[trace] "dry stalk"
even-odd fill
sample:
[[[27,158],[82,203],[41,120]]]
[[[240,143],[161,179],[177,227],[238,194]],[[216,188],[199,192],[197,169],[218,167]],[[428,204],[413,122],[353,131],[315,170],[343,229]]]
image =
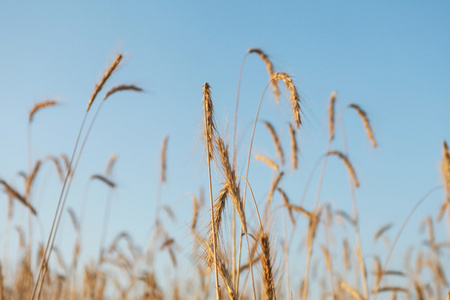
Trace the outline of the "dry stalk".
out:
[[[269,75],[269,78],[271,78],[275,75],[273,65],[266,54],[260,49],[254,48],[250,48],[247,53],[254,53],[258,54],[265,64]],[[280,94],[277,83],[276,81],[271,81],[271,83],[276,100],[277,103],[279,103],[279,96]]]
[[[50,156],[50,155],[45,158],[46,159],[52,161],[55,166],[60,180],[63,181],[64,179],[63,171],[59,160],[54,156]]]

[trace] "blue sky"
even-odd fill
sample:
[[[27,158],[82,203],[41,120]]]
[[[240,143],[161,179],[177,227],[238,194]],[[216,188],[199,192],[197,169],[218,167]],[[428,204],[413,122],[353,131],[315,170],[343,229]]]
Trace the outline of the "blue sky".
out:
[[[353,111],[345,110],[344,118],[350,158],[362,183],[357,195],[363,240],[368,256],[380,249],[372,247],[372,235],[382,225],[393,221],[394,226],[389,233],[392,239],[411,208],[429,189],[440,184],[439,164],[443,139],[450,141],[448,86],[450,63],[450,3],[443,1],[428,3],[417,1],[377,2],[331,1],[309,2],[301,1],[251,1],[231,2],[171,1],[47,2],[4,2],[0,3],[0,150],[0,177],[20,189],[22,182],[17,173],[27,169],[27,115],[34,103],[49,99],[58,99],[61,105],[38,113],[32,125],[32,150],[34,159],[71,152],[90,94],[117,53],[124,53],[126,61],[108,82],[107,88],[120,83],[135,84],[146,90],[141,94],[129,93],[117,94],[104,105],[86,146],[67,205],[78,211],[85,194],[89,203],[84,226],[92,229],[92,240],[99,236],[97,215],[102,214],[107,192],[99,183],[92,183],[86,192],[89,175],[102,173],[111,154],[119,154],[113,177],[118,186],[113,199],[109,241],[121,230],[129,231],[138,243],[145,243],[145,234],[153,222],[160,168],[160,148],[165,135],[169,135],[168,154],[168,181],[162,190],[162,202],[173,207],[177,216],[172,233],[183,240],[191,215],[190,193],[198,194],[199,187],[207,185],[200,131],[202,84],[208,81],[212,88],[219,132],[230,139],[239,67],[248,48],[261,48],[269,55],[276,69],[292,75],[303,99],[302,151],[299,171],[287,170],[286,188],[293,201],[298,201],[316,161],[325,152],[328,133],[327,120],[328,99],[332,91],[337,91],[340,107],[357,102],[369,115],[379,146],[376,150],[371,148],[359,118]],[[244,66],[239,113],[240,174],[244,173],[245,153],[257,104],[268,79],[264,65],[257,56],[248,56]],[[45,240],[59,187],[55,172],[48,162],[35,189],[40,231],[37,238]],[[339,161],[329,158],[322,191],[322,201],[333,201],[340,209],[351,210],[346,171]],[[282,100],[278,106],[268,91],[259,118],[273,122],[288,152],[287,122],[291,107],[284,90]],[[265,198],[272,174],[264,165],[253,159],[249,179],[260,201]],[[434,194],[422,207],[402,239],[405,246],[409,236],[416,234],[419,221],[428,214],[436,215],[443,197],[441,191]],[[258,125],[253,152],[273,156],[274,150],[265,128]],[[71,225],[66,214],[58,241],[62,244],[73,243]],[[317,182],[317,174],[309,190],[306,206],[312,206]],[[342,137],[339,132],[331,148],[343,151]],[[99,245],[86,241],[86,256],[97,251]],[[16,204],[16,225],[25,214],[20,206]],[[6,211],[6,194],[0,194],[0,211]],[[0,239],[4,239],[6,215],[2,215]],[[185,238],[179,245],[184,249]]]

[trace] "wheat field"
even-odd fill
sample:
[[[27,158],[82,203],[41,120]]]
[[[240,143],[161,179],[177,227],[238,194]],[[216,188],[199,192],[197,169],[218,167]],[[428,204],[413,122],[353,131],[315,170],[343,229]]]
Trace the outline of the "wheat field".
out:
[[[176,167],[172,166],[169,152],[171,135],[166,135],[158,146],[158,176],[154,176],[158,192],[150,197],[156,208],[147,212],[142,226],[149,229],[144,244],[136,242],[132,232],[110,232],[119,218],[111,212],[120,183],[113,177],[117,154],[109,158],[104,172],[91,174],[77,173],[79,164],[83,167],[83,158],[96,150],[89,147],[91,130],[96,130],[95,122],[114,98],[120,95],[145,94],[146,87],[128,83],[110,84],[110,76],[120,77],[121,67],[131,58],[119,53],[110,63],[90,94],[78,133],[70,140],[75,144],[71,153],[37,155],[32,137],[34,121],[42,116],[56,114],[63,101],[45,100],[28,109],[28,151],[27,171],[19,172],[22,183],[11,182],[3,172],[0,181],[2,189],[1,201],[8,202],[8,210],[2,212],[4,251],[0,266],[0,300],[13,299],[304,299],[443,299],[449,299],[448,265],[450,210],[450,151],[445,140],[434,148],[440,157],[440,175],[442,179],[435,187],[425,187],[424,195],[417,195],[392,224],[378,224],[378,229],[369,236],[361,229],[366,219],[359,214],[360,201],[358,191],[367,175],[358,173],[358,164],[352,161],[352,139],[364,139],[367,151],[377,151],[377,134],[369,112],[356,103],[348,103],[336,92],[330,91],[324,123],[328,132],[324,149],[314,157],[304,157],[308,144],[304,139],[309,112],[295,76],[277,71],[264,49],[250,48],[243,56],[247,59],[258,58],[267,71],[259,75],[267,80],[254,111],[241,111],[239,89],[246,85],[239,81],[236,99],[226,104],[236,112],[229,120],[222,119],[216,107],[214,87],[206,82],[197,88],[202,93],[196,100],[201,112],[198,121],[198,144],[195,149],[201,159],[198,166],[189,171],[194,177],[201,173],[202,183],[186,191],[179,201],[169,201],[163,192],[176,178]],[[102,188],[107,191],[103,210],[94,216],[89,214],[89,197],[83,196],[81,209],[74,209],[71,186],[77,180],[87,183],[86,195]],[[441,194],[439,208],[431,215],[422,215],[420,224],[409,222],[411,217],[421,213],[420,208],[434,192]],[[342,178],[347,193],[326,198],[320,196],[330,178]],[[405,227],[418,229],[419,246],[396,248]],[[260,107],[282,105],[283,114],[274,120],[259,118]],[[48,232],[37,234],[41,217],[54,212]],[[86,244],[92,244],[92,231],[98,232],[94,251],[87,251],[88,257],[81,256]],[[344,127],[345,118],[358,118],[358,131],[366,136],[355,134],[355,127]],[[46,177],[58,178],[58,188],[54,192],[45,182]],[[302,161],[317,161],[310,173],[302,169]],[[39,205],[38,199],[48,197],[56,199],[45,206]],[[72,249],[68,253],[60,250],[60,239]],[[239,124],[237,114],[249,119],[248,124]],[[345,208],[335,202],[339,197],[346,200]],[[325,172],[335,163],[336,174]],[[85,225],[89,218],[94,219],[95,227]],[[180,201],[190,210],[179,209]],[[245,127],[245,138],[250,142],[243,142],[242,132]],[[166,116],[179,123],[178,116]],[[16,214],[20,214],[21,222],[16,224]],[[177,223],[178,214],[184,221]],[[181,153],[189,150],[175,149]]]

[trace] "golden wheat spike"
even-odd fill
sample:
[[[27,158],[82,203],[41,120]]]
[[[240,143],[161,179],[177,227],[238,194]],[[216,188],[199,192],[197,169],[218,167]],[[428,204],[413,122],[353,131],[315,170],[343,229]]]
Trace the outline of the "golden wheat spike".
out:
[[[329,139],[331,142],[334,138],[335,130],[335,104],[337,96],[337,92],[333,91],[330,97],[329,104]]]
[[[207,155],[212,161],[214,150],[214,141],[215,137],[214,133],[215,129],[215,125],[213,117],[213,106],[211,96],[210,85],[207,83],[203,83],[203,95],[204,117],[205,122],[204,125],[204,132],[203,134],[206,140],[206,147]]]
[[[123,57],[122,54],[118,54],[115,59],[113,63],[111,65],[103,75],[103,76],[99,83],[95,85],[93,93],[91,94],[89,102],[86,111],[89,111],[90,108],[98,93],[100,92],[108,78],[111,76],[114,71],[118,66]]]
[[[298,167],[298,157],[297,159],[298,148],[296,139],[295,134],[295,130],[291,123],[289,123],[289,129],[291,145],[291,153],[293,168],[295,171]]]
[[[222,167],[228,189],[228,193],[238,214],[243,230],[246,235],[247,231],[247,227],[244,208],[240,196],[240,190],[236,180],[235,170],[232,169],[229,159],[228,151],[228,147],[224,143],[221,137],[219,135],[216,140],[217,149],[219,154]]]
[[[271,159],[265,156],[258,154],[254,156],[256,159],[261,161],[265,163],[271,168],[275,171],[279,171],[279,168],[277,164]]]
[[[274,70],[273,65],[266,54],[260,49],[256,48],[252,48],[248,50],[248,53],[254,53],[260,56],[261,60],[262,59],[266,66],[267,71],[269,75],[269,79],[273,77],[275,73]],[[271,81],[271,83],[276,100],[277,103],[279,103],[279,96],[280,94],[277,83],[276,81]]]
[[[450,152],[447,144],[445,140],[443,142],[443,158],[441,164],[441,169],[444,182],[445,190],[448,201],[450,201],[450,195],[449,197],[450,191]]]
[[[369,120],[365,111],[361,109],[358,105],[351,103],[353,104],[349,104],[348,106],[356,110],[361,119],[362,119],[365,130],[368,137],[373,147],[375,148],[378,146],[377,145],[372,128],[371,128]]]
[[[298,93],[295,85],[292,79],[288,74],[280,72],[277,72],[272,78],[273,81],[283,80],[284,83],[287,89],[289,90],[290,94],[290,99],[292,107],[292,110],[295,122],[298,129],[300,128],[301,122],[301,112],[299,103],[300,101],[300,97]]]
[[[353,180],[355,187],[359,188],[359,183],[357,179],[356,174],[353,167],[350,162],[348,158],[342,153],[338,151],[330,151],[325,154],[327,155],[335,155],[339,157],[344,163],[350,175]]]
[[[276,150],[276,151],[280,157],[281,165],[283,166],[285,162],[284,157],[284,153],[282,149],[280,141],[277,135],[273,126],[270,122],[264,121],[264,123],[267,129],[268,129],[274,143]]]
[[[381,227],[374,235],[374,242],[376,242],[379,238],[382,235],[388,230],[392,227],[392,224],[388,224],[386,225]]]
[[[90,177],[91,181],[93,179],[97,179],[103,182],[107,185],[112,188],[115,188],[116,184],[112,181],[104,176],[103,175],[95,174]]]
[[[261,262],[263,274],[263,279],[264,295],[266,300],[270,300],[275,299],[275,288],[273,270],[272,262],[271,257],[271,252],[269,240],[269,235],[266,231],[261,234],[260,240],[262,253],[261,254]]]
[[[35,104],[37,105],[34,105],[29,114],[29,123],[31,123],[33,119],[34,114],[39,110],[46,107],[50,107],[55,105],[59,102],[55,100],[47,100],[49,101],[45,101]]]
[[[164,138],[162,147],[161,152],[161,183],[167,182],[166,181],[167,161],[166,154],[167,152],[168,136],[165,136]]]
[[[8,184],[3,180],[0,180],[0,184],[4,186],[8,195],[14,199],[18,200],[21,203],[29,209],[35,215],[37,215],[37,213],[35,209],[27,202],[25,198],[21,195],[14,189]]]
[[[292,210],[293,209],[289,208],[289,200],[286,194],[282,188],[277,188],[277,189],[280,193],[281,194],[284,206],[286,206],[288,210],[290,220],[293,226],[295,224],[295,220],[293,216]]]
[[[122,84],[120,85],[118,85],[112,88],[106,92],[104,97],[103,99],[105,100],[110,96],[115,93],[121,91],[127,91],[125,90],[132,91],[141,92],[144,90],[134,85],[130,85]]]
[[[281,171],[273,181],[272,183],[269,191],[268,202],[271,203],[275,190],[277,187],[284,173],[282,172]]]

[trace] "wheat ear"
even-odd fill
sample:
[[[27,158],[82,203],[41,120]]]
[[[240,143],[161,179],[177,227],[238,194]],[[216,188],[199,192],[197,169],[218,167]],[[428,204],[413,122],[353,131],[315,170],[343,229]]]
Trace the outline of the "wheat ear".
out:
[[[337,96],[337,92],[333,91],[330,97],[329,104],[329,111],[328,109],[329,115],[329,139],[331,142],[334,138],[335,132],[335,104]]]
[[[105,100],[110,96],[115,93],[121,91],[127,91],[125,90],[131,91],[129,90],[134,91],[141,92],[144,90],[134,85],[130,85],[122,84],[113,87],[105,93],[104,97],[103,99]]]
[[[161,183],[167,182],[166,181],[166,177],[167,165],[166,157],[168,140],[168,136],[165,136],[164,138],[162,147],[161,152]]]
[[[297,128],[299,129],[301,124],[301,117],[300,113],[301,113],[299,102],[300,102],[300,98],[295,85],[292,79],[289,75],[285,73],[281,72],[277,73],[272,77],[272,81],[284,80],[283,81],[286,87],[289,91],[290,93],[290,99],[292,106],[292,111]]]
[[[14,199],[16,199],[22,204],[28,208],[34,215],[38,215],[37,214],[36,210],[32,207],[30,203],[27,202],[25,198],[21,195],[13,188],[7,183],[3,180],[0,179],[0,184],[4,186],[7,193],[8,194]]]
[[[338,151],[330,151],[325,154],[327,155],[335,155],[339,157],[344,163],[354,183],[355,187],[359,188],[359,183],[354,169],[349,160],[344,154]]]
[[[261,234],[260,241],[262,253],[261,256],[261,261],[263,276],[264,295],[266,300],[270,300],[275,299],[275,287],[274,280],[272,263],[271,259],[269,239],[269,235],[266,231]]]
[[[207,165],[208,169],[208,178],[209,186],[210,202],[211,214],[213,250],[212,252],[214,260],[215,282],[216,300],[219,300],[220,296],[219,292],[218,271],[218,258],[217,254],[218,250],[217,243],[217,231],[215,227],[215,220],[213,204],[213,198],[211,176],[211,161],[215,155],[213,155],[214,149],[214,135],[215,127],[213,119],[213,105],[212,101],[210,88],[209,84],[205,82],[203,85],[203,97],[204,119],[204,135],[206,142]]]
[[[98,93],[100,92],[104,85],[107,80],[118,66],[123,57],[120,53],[115,59],[114,61],[105,73],[104,73],[102,78],[99,83],[95,85],[94,90],[90,97],[86,111],[89,111],[90,108]]]
[[[264,123],[267,129],[268,129],[274,143],[276,150],[276,151],[280,157],[281,165],[284,165],[285,161],[284,157],[284,153],[282,149],[280,141],[276,133],[274,128],[270,122],[264,121]]]
[[[369,120],[365,111],[361,109],[358,105],[351,103],[353,104],[349,104],[348,106],[356,110],[361,119],[362,119],[363,123],[366,133],[370,140],[373,147],[376,148],[377,146],[373,131],[371,128]]]
[[[291,153],[293,168],[295,171],[298,167],[298,156],[297,158],[298,148],[297,143],[295,135],[295,130],[293,126],[289,122],[289,129],[291,145]]]
[[[55,100],[49,100],[47,101],[40,102],[35,105],[34,105],[29,114],[29,123],[31,123],[33,119],[34,114],[39,110],[46,107],[50,107],[55,105],[59,102]]]
[[[279,171],[279,168],[277,164],[271,159],[265,156],[258,154],[254,156],[256,159],[261,161],[265,163],[271,168],[275,171]]]
[[[273,65],[266,54],[260,49],[256,48],[250,48],[247,53],[254,53],[260,56],[266,66],[268,74],[269,74],[269,78],[273,77],[275,73],[274,70]],[[279,96],[280,94],[277,83],[276,81],[271,81],[271,83],[276,100],[277,103],[279,103]]]
[[[450,201],[450,152],[447,144],[446,141],[443,141],[443,158],[441,164],[441,169],[444,182],[445,190],[447,199],[449,199],[446,201]]]
[[[240,189],[237,183],[236,179],[235,170],[231,168],[228,153],[228,147],[224,143],[221,137],[219,135],[216,139],[217,150],[219,155],[223,172],[225,176],[226,184],[228,188],[228,194],[229,194],[240,220],[243,230],[246,235],[247,232],[247,228],[245,214],[242,201],[240,195]]]
[[[273,181],[270,188],[269,192],[268,201],[270,204],[272,201],[273,195],[284,173],[283,172],[279,172],[277,176]]]

